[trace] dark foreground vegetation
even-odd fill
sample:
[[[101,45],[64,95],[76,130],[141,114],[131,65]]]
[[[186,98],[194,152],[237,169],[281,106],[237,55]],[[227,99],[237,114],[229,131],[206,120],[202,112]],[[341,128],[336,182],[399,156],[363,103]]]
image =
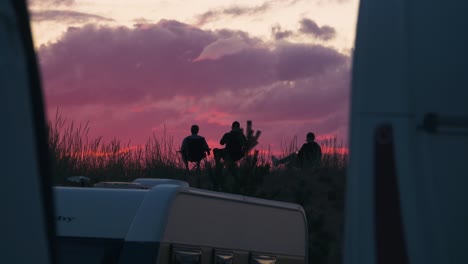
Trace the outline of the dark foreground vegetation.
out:
[[[104,142],[102,138],[88,138],[89,125],[76,126],[72,123],[67,123],[59,117],[49,125],[49,144],[54,166],[54,184],[70,186],[75,184],[66,180],[71,176],[85,176],[91,179],[90,185],[104,181],[132,181],[137,178],[167,178],[187,181],[191,187],[300,204],[304,209],[307,215],[309,235],[309,263],[341,263],[345,177],[348,156],[339,153],[336,138],[320,142],[324,153],[321,165],[317,168],[300,170],[296,168],[285,167],[271,168],[269,153],[264,151],[252,151],[234,168],[215,168],[213,160],[209,158],[203,162],[201,171],[186,171],[177,152],[179,146],[173,143],[172,137],[165,135],[159,138],[154,135],[144,146],[136,146],[116,140]],[[284,152],[286,154],[299,148],[294,140]]]

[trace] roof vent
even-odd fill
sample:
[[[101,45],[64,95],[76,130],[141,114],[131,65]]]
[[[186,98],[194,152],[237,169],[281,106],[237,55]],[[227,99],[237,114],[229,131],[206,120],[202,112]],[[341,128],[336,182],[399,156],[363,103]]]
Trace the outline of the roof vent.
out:
[[[149,189],[152,187],[140,183],[130,182],[102,182],[94,184],[94,187],[99,188],[107,188],[126,189]]]
[[[162,184],[168,184],[177,185],[183,187],[189,187],[189,185],[187,182],[179,180],[169,179],[149,178],[140,178],[136,179],[132,182],[135,183],[142,184],[151,188]]]

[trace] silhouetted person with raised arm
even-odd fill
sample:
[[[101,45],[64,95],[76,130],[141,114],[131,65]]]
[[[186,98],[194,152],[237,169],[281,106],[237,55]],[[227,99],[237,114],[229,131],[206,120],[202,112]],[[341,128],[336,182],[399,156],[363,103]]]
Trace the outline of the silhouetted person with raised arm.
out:
[[[280,164],[289,164],[299,168],[309,167],[313,167],[318,166],[321,160],[322,154],[321,148],[319,144],[315,142],[315,136],[313,132],[309,132],[306,137],[306,143],[303,144],[301,148],[297,153],[293,153],[284,158],[279,159],[272,155],[272,161],[274,166],[278,166]]]
[[[225,162],[232,163],[237,161],[241,159],[245,154],[245,148],[247,140],[242,130],[238,121],[234,121],[231,127],[231,131],[224,134],[220,142],[221,145],[226,145],[225,149],[220,149],[214,148],[213,152],[215,159],[216,164],[219,165],[221,158]]]
[[[196,162],[197,169],[199,169],[201,160],[210,154],[210,149],[204,137],[198,135],[199,129],[198,125],[191,125],[191,135],[185,137],[182,143],[180,151],[182,156],[183,161],[187,170],[189,170],[188,162]]]

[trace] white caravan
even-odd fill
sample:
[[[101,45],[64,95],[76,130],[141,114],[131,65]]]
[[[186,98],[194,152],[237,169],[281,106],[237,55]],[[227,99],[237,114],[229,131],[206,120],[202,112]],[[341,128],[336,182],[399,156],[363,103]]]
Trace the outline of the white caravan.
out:
[[[347,183],[344,264],[393,263],[468,263],[468,152],[468,34],[467,1],[403,0],[361,0],[353,65],[350,160]]]
[[[115,188],[117,183],[104,184],[107,188],[85,188],[55,187],[58,257],[59,263],[150,263],[167,264],[171,263],[212,264],[232,264],[253,263],[272,264],[277,263],[296,264],[307,263],[307,224],[303,209],[299,205],[214,192],[187,187],[186,182],[159,182],[137,179],[134,190],[127,184],[124,189]],[[141,188],[144,183],[148,188]]]

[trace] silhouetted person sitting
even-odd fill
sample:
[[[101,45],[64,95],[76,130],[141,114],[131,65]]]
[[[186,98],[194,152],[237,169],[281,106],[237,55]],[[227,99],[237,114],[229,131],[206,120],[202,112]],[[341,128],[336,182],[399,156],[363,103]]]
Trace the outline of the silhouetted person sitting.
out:
[[[279,159],[272,155],[272,161],[274,166],[278,166],[280,164],[289,164],[299,168],[310,167],[316,167],[321,162],[322,153],[320,145],[314,141],[316,136],[311,132],[309,132],[306,137],[306,143],[303,144],[301,148],[297,153],[293,153],[282,159]]]
[[[226,145],[225,149],[216,149],[218,148],[213,149],[214,158],[217,166],[222,158],[225,162],[232,163],[237,161],[241,159],[245,154],[245,147],[247,140],[240,127],[240,123],[236,121],[232,123],[232,128],[230,132],[225,133],[220,141],[220,145]]]
[[[206,157],[206,154],[210,155],[210,149],[204,137],[198,135],[199,129],[198,125],[192,125],[191,130],[191,135],[184,138],[180,151],[182,155],[182,159],[184,163],[187,170],[189,170],[188,162],[196,162],[196,168],[199,169],[201,160]]]

